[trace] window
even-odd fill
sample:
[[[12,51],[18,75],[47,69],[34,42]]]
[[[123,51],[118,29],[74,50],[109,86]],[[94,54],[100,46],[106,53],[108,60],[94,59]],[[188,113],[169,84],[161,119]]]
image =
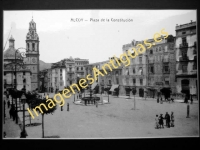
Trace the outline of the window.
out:
[[[4,76],[6,76],[6,72],[4,72]]]
[[[7,84],[7,80],[5,78],[4,80],[4,84]]]
[[[62,81],[62,77],[60,77],[61,82]]]
[[[182,40],[182,44],[185,45],[186,45],[187,41],[186,42],[186,37],[183,37]]]
[[[127,67],[126,71],[126,75],[129,75],[129,69]]]
[[[29,51],[29,43],[27,43],[27,48]]]
[[[77,70],[79,70],[79,68],[77,66]]]
[[[115,74],[117,77],[119,75],[118,71],[116,71]]]
[[[140,79],[140,85],[143,85],[143,79]]]
[[[183,49],[182,52],[182,60],[187,60],[188,56],[187,58],[187,49]]]
[[[136,79],[133,79],[133,84],[135,84],[136,83]]]
[[[135,74],[135,66],[133,69],[133,74]]]
[[[143,75],[143,70],[141,66],[139,69],[140,74]]]
[[[62,73],[62,69],[60,69],[60,73]]]
[[[196,49],[194,49],[193,54],[197,54]]]
[[[182,34],[186,34],[186,32],[182,32]]]
[[[26,83],[26,79],[23,79],[23,83]]]
[[[187,65],[182,65],[182,72],[185,73],[187,72]]]
[[[158,49],[156,46],[156,51],[157,53]]]
[[[116,84],[119,84],[119,80],[120,79],[116,78]]]
[[[169,81],[165,81],[165,85],[169,85]]]
[[[23,72],[23,75],[25,75],[25,72]]]
[[[32,49],[34,52],[35,48],[35,43],[32,43]]]
[[[129,79],[127,77],[126,79],[126,83],[128,86],[129,82]]]
[[[142,64],[142,57],[139,57],[139,63]]]
[[[83,67],[81,67],[81,70],[83,70]]]
[[[159,47],[159,51],[161,51],[161,47]]]
[[[154,73],[154,66],[150,66],[150,72],[153,73]]]
[[[109,80],[109,85],[111,85],[111,80]]]
[[[153,50],[151,48],[150,53],[151,54],[153,54]]]
[[[164,72],[169,72],[169,66],[164,66]]]

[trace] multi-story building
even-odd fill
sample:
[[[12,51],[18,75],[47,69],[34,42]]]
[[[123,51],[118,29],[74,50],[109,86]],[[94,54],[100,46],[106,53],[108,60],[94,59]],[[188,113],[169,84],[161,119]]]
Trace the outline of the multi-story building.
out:
[[[15,88],[16,88],[19,90],[23,89],[22,88],[26,89],[26,91],[30,91],[32,90],[31,85],[31,70],[25,67],[27,66],[23,65],[23,60],[21,55],[18,53],[16,53],[16,48],[15,50],[14,43],[15,41],[13,37],[11,35],[11,37],[9,40],[9,48],[5,51],[4,52],[4,77],[3,75],[4,81],[4,89]],[[15,73],[15,64],[16,66],[16,72],[17,80],[16,82]],[[15,52],[16,54],[16,61],[15,58]]]
[[[158,92],[160,92],[161,89],[165,88],[165,90],[170,90],[174,93],[176,92],[175,79],[175,73],[176,69],[175,67],[176,61],[175,57],[174,40],[175,38],[171,35],[169,35],[167,39],[165,39],[163,38],[161,42],[157,43],[151,47],[151,48],[146,51],[147,57],[148,63],[147,61],[148,66],[148,70],[147,74],[148,78],[147,87],[147,92],[149,97],[156,97]],[[154,43],[154,41],[153,39],[149,39],[149,43]]]
[[[131,48],[136,48],[134,49],[138,50],[137,44],[141,44],[146,45],[142,42],[133,40],[130,44],[127,44],[123,45],[123,53],[127,53],[127,55],[128,55],[130,59],[130,65],[122,68],[122,86],[120,89],[120,94],[124,95],[128,94],[126,89],[133,88],[133,87],[136,88],[136,96],[143,97],[145,97],[146,92],[147,78],[147,57],[146,53],[141,53],[143,54],[138,53],[138,56],[134,58],[132,58],[130,57],[127,52],[127,51],[133,49]],[[131,94],[132,96],[132,93],[129,94]]]
[[[41,73],[43,75],[41,79],[41,83],[42,85],[41,89],[48,89],[45,91],[50,92],[56,92],[61,90],[65,87],[69,86],[74,83],[77,83],[80,78],[85,78],[85,65],[89,63],[90,62],[86,59],[82,59],[78,58],[73,59],[71,56],[70,58],[66,58],[58,62],[52,64],[51,68],[46,70],[42,70]],[[46,85],[46,87],[43,86]],[[44,82],[46,81],[47,83]]]
[[[196,97],[198,92],[197,79],[197,49],[196,47],[197,43],[196,26],[196,22],[192,22],[192,20],[190,23],[179,25],[176,26],[176,40],[175,44],[176,52],[176,74],[177,86],[176,84],[177,93],[183,93],[191,95],[196,95]]]

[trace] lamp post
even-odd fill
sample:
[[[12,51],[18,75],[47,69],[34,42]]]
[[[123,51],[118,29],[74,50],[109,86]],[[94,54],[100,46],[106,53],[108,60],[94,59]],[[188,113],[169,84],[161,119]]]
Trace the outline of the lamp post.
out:
[[[24,94],[24,92],[21,98],[21,100],[23,104],[23,129],[21,133],[21,138],[26,138],[27,135],[25,129],[25,108],[26,96]]]
[[[22,58],[26,57],[26,56],[25,52],[21,52],[21,53],[20,52],[19,49],[23,49],[27,50],[25,48],[18,48],[15,52],[15,88],[17,92],[17,77],[16,68],[17,64],[16,59],[16,54],[19,53],[22,55],[21,56]],[[16,97],[15,101],[16,105],[15,103],[16,107],[16,113],[15,111],[16,119],[16,124],[18,124],[18,110],[17,101],[17,97]],[[19,65],[22,66],[25,64],[23,63],[21,64]]]

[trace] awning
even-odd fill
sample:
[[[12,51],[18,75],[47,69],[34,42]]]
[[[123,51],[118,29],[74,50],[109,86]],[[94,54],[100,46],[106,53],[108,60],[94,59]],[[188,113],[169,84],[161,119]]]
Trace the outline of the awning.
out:
[[[97,83],[95,81],[91,86],[91,90],[93,90],[97,85]]]
[[[109,91],[114,91],[114,89],[119,87],[119,85],[115,84],[114,83]]]

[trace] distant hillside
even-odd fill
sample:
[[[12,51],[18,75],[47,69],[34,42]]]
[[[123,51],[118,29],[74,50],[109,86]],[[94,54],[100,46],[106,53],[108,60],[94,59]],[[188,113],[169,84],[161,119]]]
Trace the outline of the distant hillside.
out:
[[[44,61],[40,60],[40,72],[42,70],[51,68],[51,64],[53,63],[45,63]]]

